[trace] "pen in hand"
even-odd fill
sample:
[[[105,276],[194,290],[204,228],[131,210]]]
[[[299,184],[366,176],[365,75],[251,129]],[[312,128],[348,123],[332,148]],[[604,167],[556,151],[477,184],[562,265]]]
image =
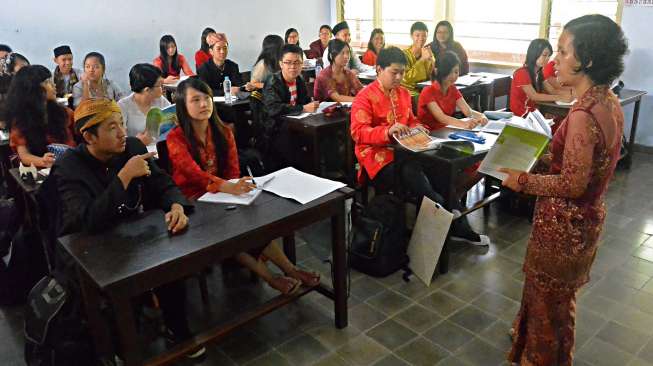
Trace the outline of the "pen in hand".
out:
[[[247,164],[246,168],[249,175],[250,176],[252,177],[252,184],[253,182],[256,186],[256,183],[254,179],[254,176],[249,166]]]

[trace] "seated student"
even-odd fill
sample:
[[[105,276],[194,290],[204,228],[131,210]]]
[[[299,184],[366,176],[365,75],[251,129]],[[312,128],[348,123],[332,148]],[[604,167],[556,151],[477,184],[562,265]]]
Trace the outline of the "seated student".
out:
[[[328,25],[322,25],[319,30],[319,39],[312,42],[309,46],[309,50],[307,53],[307,58],[312,59],[322,59],[324,52],[328,45],[329,40],[331,39],[332,33],[331,27]]]
[[[84,100],[75,110],[75,128],[85,141],[59,158],[50,173],[55,177],[61,207],[59,236],[76,232],[99,232],[117,224],[144,209],[163,209],[168,229],[172,235],[179,233],[187,227],[189,221],[184,211],[192,207],[171,180],[152,160],[153,153],[148,153],[145,147],[138,139],[126,136],[121,117],[120,109],[115,101],[104,99]],[[174,344],[192,337],[187,319],[185,286],[182,280],[155,289],[166,327],[166,338]],[[186,357],[193,359],[200,357],[205,353],[205,347],[200,347]]]
[[[384,31],[380,28],[375,28],[371,33],[368,43],[366,52],[362,55],[362,62],[367,65],[372,66],[376,66],[376,59],[378,54],[385,46]]]
[[[430,48],[436,60],[441,56],[441,54],[447,51],[453,51],[458,57],[460,61],[460,76],[465,75],[469,73],[469,66],[467,53],[459,42],[455,41],[453,28],[450,22],[445,20],[439,22],[436,26],[432,42],[428,45]]]
[[[303,52],[301,48],[295,45],[284,45],[281,50],[279,64],[281,71],[272,75],[266,82],[263,92],[264,110],[266,117],[264,122],[266,145],[268,145],[267,151],[261,151],[269,161],[265,164],[268,170],[273,171],[280,168],[287,167],[292,161],[293,153],[291,149],[291,142],[287,126],[280,118],[286,115],[295,115],[305,112],[315,112],[320,102],[313,102],[308,95],[306,85],[301,75],[303,60]]]
[[[65,44],[54,49],[54,61],[57,65],[53,73],[53,79],[55,86],[57,98],[71,95],[73,91],[73,86],[80,80],[82,73],[80,70],[73,67],[73,55],[70,47]]]
[[[209,45],[209,51],[211,54],[211,59],[202,65],[198,71],[198,76],[212,88],[214,96],[223,96],[224,92],[223,85],[225,77],[229,77],[232,86],[231,91],[232,96],[238,92],[243,84],[238,65],[227,58],[228,52],[228,42],[225,33],[218,33],[215,37],[215,42]]]
[[[154,59],[153,64],[155,66],[161,70],[164,83],[173,83],[180,78],[182,69],[185,76],[193,76],[195,74],[190,67],[186,59],[183,55],[178,53],[177,45],[175,39],[170,35],[163,35],[160,41],[160,55]]]
[[[195,199],[207,192],[221,192],[238,195],[251,191],[255,186],[251,181],[251,177],[240,177],[238,155],[233,134],[220,120],[213,106],[212,92],[208,85],[194,77],[180,83],[176,95],[177,116],[179,124],[168,135],[167,142],[172,169],[172,176],[175,182],[187,197]],[[262,248],[251,252],[238,253],[235,257],[240,263],[254,272],[273,288],[285,294],[290,294],[298,291],[302,283],[308,286],[315,286],[319,284],[319,274],[300,270],[292,264],[274,241]],[[271,274],[265,263],[266,258],[270,260],[284,272],[285,276],[276,276]],[[233,183],[228,179],[239,179]]]
[[[544,92],[543,86],[544,78],[542,74],[542,68],[547,62],[552,53],[552,47],[547,39],[534,39],[529,45],[524,65],[513,73],[513,77],[510,94],[510,109],[516,116],[523,116],[530,112],[535,110],[537,102],[550,102],[559,101],[570,102],[573,98],[571,94],[559,95],[551,95]]]
[[[194,57],[195,61],[196,71],[199,72],[199,68],[206,62],[211,59],[211,55],[209,51],[209,44],[213,44],[215,41],[215,37],[216,33],[214,29],[207,26],[203,31],[201,37],[201,45],[200,49],[196,52]],[[207,41],[211,41],[210,43]]]
[[[122,97],[122,92],[116,84],[105,77],[106,69],[105,59],[103,55],[97,52],[91,52],[84,58],[84,72],[80,81],[73,86],[73,103],[76,108],[83,100],[104,98],[117,101]]]
[[[252,69],[250,81],[245,85],[245,89],[251,92],[250,104],[250,108],[252,112],[252,120],[254,123],[254,128],[258,128],[265,118],[263,103],[263,96],[262,92],[265,81],[271,77],[272,75],[280,70],[279,61],[279,57],[280,51],[284,44],[284,39],[277,35],[267,35],[264,39],[262,45],[262,49]]]
[[[73,127],[73,117],[71,109],[57,105],[55,92],[50,71],[42,65],[34,65],[22,68],[14,77],[6,101],[7,112],[5,116],[11,127],[10,138],[10,147],[16,152],[24,165],[33,165],[38,168],[44,168],[51,167],[54,162],[54,154],[47,151],[47,145],[56,143],[75,146]]]
[[[407,60],[406,70],[405,68],[404,78],[401,85],[407,89],[413,97],[419,94],[417,87],[418,83],[428,80],[434,68],[434,56],[429,47],[425,46],[428,33],[426,25],[422,22],[415,22],[411,27],[410,32],[412,40],[412,46],[403,51]]]
[[[299,41],[299,35],[298,31],[294,28],[290,28],[286,30],[284,40],[285,44],[291,44],[296,45],[301,48]]]
[[[166,98],[162,96],[162,78],[161,71],[153,65],[142,63],[133,66],[129,73],[130,85],[132,93],[118,102],[122,115],[123,122],[127,131],[127,135],[137,137],[145,145],[149,145],[153,143],[157,136],[151,136],[146,129],[146,117],[152,107],[163,109],[171,104]]]
[[[344,21],[337,24],[333,27],[333,33],[336,39],[343,41],[349,45],[351,38],[348,22]],[[350,70],[357,74],[363,72],[368,72],[374,70],[373,66],[366,65],[362,63],[358,57],[351,57],[348,66]],[[322,56],[323,66],[327,67],[330,63],[328,59],[328,47]]]
[[[434,190],[432,183],[438,178],[435,172],[427,170],[416,160],[407,160],[401,166],[401,172],[395,172],[399,167],[394,162],[394,151],[389,145],[393,143],[393,135],[402,135],[408,133],[411,128],[423,128],[413,114],[411,104],[411,97],[408,91],[400,85],[407,65],[405,54],[395,46],[382,49],[377,58],[377,79],[362,90],[356,97],[353,103],[351,113],[351,135],[355,144],[355,153],[361,167],[358,178],[362,178],[363,168],[376,187],[391,187],[395,179],[395,173],[400,173],[399,178],[402,184],[419,197],[425,196],[436,202],[443,203],[443,198]],[[480,236],[471,229],[465,217],[453,221],[453,236],[463,239],[475,245],[488,245],[489,239],[485,236]]]
[[[451,51],[447,51],[442,53],[436,62],[437,66],[437,71],[431,85],[423,89],[419,96],[418,111],[418,118],[430,131],[441,129],[448,125],[459,127],[466,129],[473,129],[479,125],[485,125],[488,119],[481,113],[471,109],[456,86],[455,82],[459,76],[460,65],[461,61],[455,53]],[[453,117],[457,107],[469,119],[465,121]]]
[[[30,65],[29,61],[25,57],[18,53],[14,53],[2,51],[1,53],[5,53],[4,58],[0,59],[0,82],[0,103],[6,99],[11,83],[13,77],[22,67]],[[7,45],[5,50],[10,49]]]
[[[314,97],[316,101],[352,102],[356,94],[363,89],[363,86],[354,73],[346,68],[350,59],[351,51],[348,44],[338,39],[334,39],[329,42],[329,53],[328,57],[331,64],[319,73],[314,85]]]

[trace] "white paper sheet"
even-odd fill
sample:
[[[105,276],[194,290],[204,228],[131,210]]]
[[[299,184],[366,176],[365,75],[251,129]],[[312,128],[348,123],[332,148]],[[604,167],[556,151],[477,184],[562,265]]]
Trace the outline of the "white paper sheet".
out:
[[[410,259],[409,265],[414,274],[428,287],[430,284],[445,241],[450,226],[454,215],[435,203],[427,197],[424,197],[421,206],[408,247],[407,253]]]
[[[213,96],[213,101],[216,102],[225,102],[226,100],[227,99],[223,96],[215,96],[214,98]],[[231,101],[234,102],[236,102],[238,99],[238,97],[234,95],[231,96]]]
[[[217,203],[236,204],[243,205],[249,205],[261,194],[262,190],[260,189],[255,189],[247,193],[240,195],[235,195],[222,192],[212,193],[208,192],[201,196],[198,201],[202,202]],[[262,181],[259,181],[255,178],[259,185],[265,185],[269,179],[265,180],[262,178],[258,178]],[[232,179],[228,181],[235,184],[239,179]]]
[[[272,176],[275,177],[262,186],[263,190],[273,193],[282,197],[292,199],[302,204],[304,204],[321,197],[336,190],[346,186],[343,183],[322,178],[302,172],[294,168],[290,167],[269,174],[257,179],[268,179]]]
[[[470,74],[468,74],[463,76],[459,76],[455,83],[457,85],[468,86],[473,85],[480,81],[483,77],[482,75]]]

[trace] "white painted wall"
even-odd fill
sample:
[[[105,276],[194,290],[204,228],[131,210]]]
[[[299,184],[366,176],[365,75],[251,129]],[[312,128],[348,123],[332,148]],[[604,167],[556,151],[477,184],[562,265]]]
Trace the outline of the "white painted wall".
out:
[[[283,36],[286,28],[293,27],[299,29],[301,46],[308,49],[308,44],[317,38],[320,24],[331,24],[331,0],[278,1],[264,0],[187,0],[183,1],[161,0],[69,0],[62,2],[36,0],[1,0],[11,2],[11,6],[2,6],[0,13],[0,43],[8,44],[17,52],[24,54],[32,64],[42,64],[53,70],[52,49],[60,44],[69,44],[73,49],[75,67],[81,68],[84,55],[91,51],[100,51],[107,60],[108,77],[118,83],[125,92],[129,91],[128,72],[135,63],[151,62],[159,52],[159,38],[165,34],[172,34],[176,39],[180,52],[185,55],[194,70],[194,52],[199,49],[201,32],[207,26],[226,33],[230,43],[229,58],[238,63],[241,70],[250,70],[260,50],[262,40],[265,35],[273,33]]]

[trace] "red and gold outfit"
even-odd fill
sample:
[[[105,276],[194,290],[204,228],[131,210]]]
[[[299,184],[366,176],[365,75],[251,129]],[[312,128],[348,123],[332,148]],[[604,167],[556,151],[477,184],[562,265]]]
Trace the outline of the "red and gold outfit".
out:
[[[589,281],[589,273],[598,248],[598,242],[605,216],[603,198],[619,157],[624,117],[618,99],[607,86],[594,86],[585,93],[572,108],[554,136],[545,160],[550,159],[550,166],[546,174],[523,174],[518,178],[523,192],[538,196],[531,234],[523,267],[525,278],[521,307],[514,323],[515,332],[513,346],[508,359],[523,366],[538,365],[572,366],[575,326],[576,291]]]
[[[379,81],[375,80],[358,93],[352,105],[351,116],[351,136],[355,143],[355,154],[362,168],[364,168],[371,179],[385,166],[393,161],[394,157],[393,149],[389,145],[393,143],[388,134],[388,130],[395,123],[400,123],[412,127],[418,126],[419,122],[415,117],[412,111],[410,94],[404,87],[398,87],[389,91],[384,90]],[[358,172],[360,180],[362,170]]]
[[[176,127],[167,135],[167,144],[170,162],[172,166],[172,177],[175,183],[187,198],[197,198],[207,192],[218,192],[221,185],[227,180],[240,177],[238,154],[233,134],[229,128],[224,128],[228,149],[227,164],[223,171],[222,177],[218,176],[218,161],[213,141],[211,128],[207,126],[206,137],[206,146],[198,142],[200,164],[196,163],[191,154],[191,146],[180,127]]]

